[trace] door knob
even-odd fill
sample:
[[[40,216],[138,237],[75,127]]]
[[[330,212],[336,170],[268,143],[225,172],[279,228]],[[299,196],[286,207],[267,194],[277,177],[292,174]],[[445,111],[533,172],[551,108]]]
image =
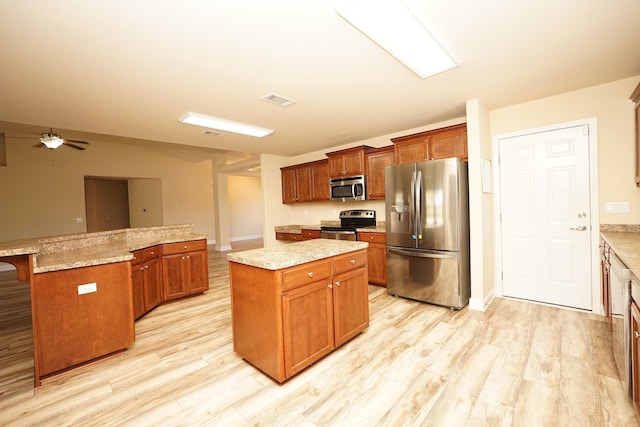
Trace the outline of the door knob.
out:
[[[584,231],[587,230],[587,227],[584,225],[576,227],[570,227],[570,230],[580,231]]]

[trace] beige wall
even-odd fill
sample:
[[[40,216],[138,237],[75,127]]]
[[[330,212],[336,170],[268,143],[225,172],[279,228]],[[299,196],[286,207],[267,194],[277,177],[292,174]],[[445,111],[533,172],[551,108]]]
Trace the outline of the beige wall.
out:
[[[640,189],[635,187],[634,107],[629,97],[640,80],[638,76],[547,98],[490,111],[491,132],[494,136],[510,132],[596,117],[598,132],[597,136],[599,180],[599,218],[601,224],[640,224]],[[629,201],[631,211],[627,214],[606,214],[603,205],[608,201]]]
[[[248,239],[262,237],[263,233],[264,213],[262,195],[262,185],[260,177],[244,176],[228,176],[228,195],[229,209],[232,214],[230,216],[230,229],[231,241],[243,240]],[[272,194],[275,192],[268,192]]]
[[[158,178],[162,180],[163,217],[165,224],[194,223],[194,230],[214,240],[211,164],[211,154],[175,145],[148,142],[148,144],[102,141],[97,137],[91,140],[91,145],[86,151],[78,151],[65,147],[54,150],[33,147],[35,140],[17,139],[7,132],[6,140],[7,166],[0,167],[0,241],[63,234],[85,232],[84,177]],[[77,222],[75,218],[82,218],[82,222]]]

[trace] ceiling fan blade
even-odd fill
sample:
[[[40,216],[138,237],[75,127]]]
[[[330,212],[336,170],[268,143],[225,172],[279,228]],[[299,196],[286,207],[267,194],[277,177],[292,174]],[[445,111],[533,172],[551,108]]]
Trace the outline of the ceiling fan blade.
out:
[[[66,139],[65,137],[65,141],[75,143],[84,144],[89,145],[90,143],[85,141],[70,139]]]
[[[77,145],[73,143],[67,142],[70,140],[65,140],[65,141],[63,144],[63,145],[71,147],[78,150],[85,150],[85,148]]]
[[[42,142],[40,142],[34,145],[32,146],[34,147],[41,148],[45,146]]]

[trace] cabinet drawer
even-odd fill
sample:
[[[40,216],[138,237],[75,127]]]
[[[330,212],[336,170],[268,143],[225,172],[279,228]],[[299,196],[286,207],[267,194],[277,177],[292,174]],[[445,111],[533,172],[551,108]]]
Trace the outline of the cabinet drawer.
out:
[[[143,258],[143,251],[141,250],[137,250],[132,252],[133,258],[131,261],[132,265],[137,264],[142,262]]]
[[[155,246],[153,247],[147,248],[142,250],[142,259],[146,261],[151,259],[158,258],[159,254],[159,246]]]
[[[333,270],[334,274],[338,274],[344,272],[367,265],[367,254],[366,250],[359,250],[361,251],[351,252],[344,255],[338,256],[333,259]]]
[[[196,241],[186,241],[177,243],[165,244],[163,246],[163,255],[167,255],[183,253],[204,250],[206,249],[206,240],[198,240]]]
[[[283,290],[291,289],[305,284],[314,282],[331,276],[331,262],[329,259],[324,261],[317,261],[290,268],[283,271]]]
[[[276,233],[276,240],[298,241],[302,240],[302,235],[297,233],[277,232]]]
[[[304,240],[305,239],[311,239],[320,238],[320,230],[302,229],[301,234]]]
[[[378,243],[385,244],[386,242],[386,236],[384,233],[364,232],[360,232],[362,233],[358,233],[358,240],[361,241],[366,241],[372,243]]]

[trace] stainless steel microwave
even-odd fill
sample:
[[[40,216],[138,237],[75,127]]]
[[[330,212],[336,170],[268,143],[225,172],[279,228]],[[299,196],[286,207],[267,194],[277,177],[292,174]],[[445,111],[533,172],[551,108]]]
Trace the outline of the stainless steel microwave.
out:
[[[366,180],[364,175],[332,179],[330,181],[330,192],[331,200],[350,201],[358,201],[366,199]]]

